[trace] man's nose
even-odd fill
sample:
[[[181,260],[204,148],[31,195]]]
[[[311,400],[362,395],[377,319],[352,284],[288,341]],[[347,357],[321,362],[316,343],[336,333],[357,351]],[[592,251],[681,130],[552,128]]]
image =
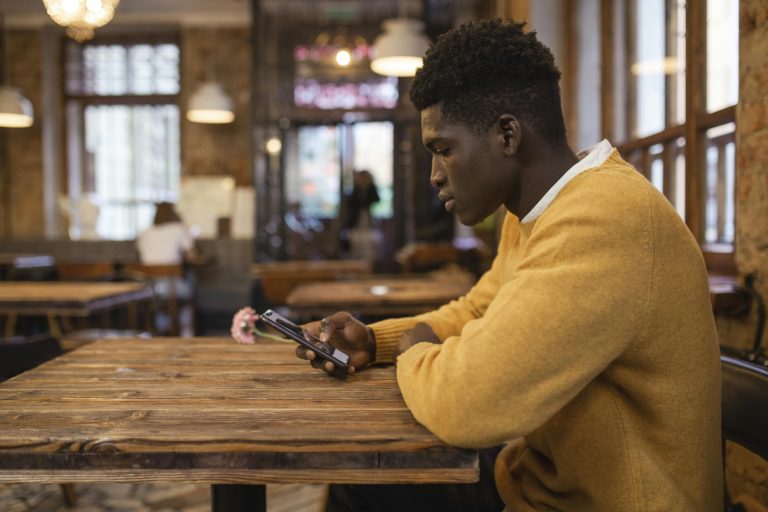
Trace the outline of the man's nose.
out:
[[[446,176],[444,172],[440,169],[433,163],[431,171],[430,180],[431,185],[436,188],[442,188],[445,184],[446,180]]]

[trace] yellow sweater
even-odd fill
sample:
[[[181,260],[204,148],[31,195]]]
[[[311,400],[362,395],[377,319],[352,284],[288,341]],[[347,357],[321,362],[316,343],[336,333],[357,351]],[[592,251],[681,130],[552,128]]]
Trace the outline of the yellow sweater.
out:
[[[572,512],[679,511],[701,512],[722,510],[722,472],[720,434],[720,371],[718,346],[702,256],[697,244],[671,205],[614,150],[602,165],[573,177],[537,219],[521,224],[513,215],[507,215],[497,256],[491,268],[467,295],[431,313],[412,318],[389,320],[372,325],[377,341],[377,361],[390,360],[399,335],[419,321],[430,323],[443,344],[418,343],[398,358],[397,378],[405,400],[417,420],[450,445],[478,448],[510,443],[497,459],[496,480],[501,497],[512,511],[555,510]]]

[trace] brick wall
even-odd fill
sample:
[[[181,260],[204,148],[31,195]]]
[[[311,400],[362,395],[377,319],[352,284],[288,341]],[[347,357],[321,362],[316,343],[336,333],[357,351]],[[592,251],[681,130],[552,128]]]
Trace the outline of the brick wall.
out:
[[[184,119],[182,123],[182,155],[183,171],[185,175],[199,175],[222,174],[234,177],[238,186],[250,186],[252,182],[252,168],[251,83],[251,29],[229,28],[225,29],[207,28],[186,28],[182,33],[182,105],[186,107],[189,97],[208,73],[212,72],[216,81],[222,84],[226,93],[233,99],[236,119],[232,124],[218,125],[192,123]]]
[[[8,30],[7,35],[7,53],[12,85],[18,88],[32,102],[35,112],[35,120],[33,126],[26,128],[1,128],[2,143],[6,145],[7,166],[3,171],[9,174],[3,178],[3,184],[9,188],[0,201],[3,221],[1,234],[7,237],[43,237],[44,231],[42,145],[42,86],[42,38],[40,30]]]
[[[768,88],[768,3],[764,0],[740,0],[740,92],[737,110],[736,219],[736,261],[740,274],[754,273],[757,291],[768,300],[768,96],[765,92]],[[747,494],[768,507],[768,464],[745,450],[737,446],[729,446],[728,451],[729,488],[733,497]],[[738,331],[738,327],[721,320],[718,325],[723,336]],[[746,320],[751,327],[749,332],[753,332],[755,317]]]
[[[223,174],[233,176],[239,186],[246,186],[252,183],[251,72],[251,54],[250,29],[244,28],[209,29],[187,28],[181,32],[182,60],[182,94],[180,104],[182,111],[181,144],[182,172],[187,175]],[[42,109],[42,30],[8,30],[8,58],[13,82],[34,105],[36,121],[31,128],[17,129],[0,128],[0,144],[7,148],[8,162],[0,171],[0,238],[19,239],[41,238],[45,235],[43,193],[42,118],[45,114]],[[225,90],[234,99],[236,119],[234,123],[222,126],[197,124],[186,121],[184,114],[189,95],[203,78],[208,58],[212,59],[212,66],[217,80],[223,83]]]

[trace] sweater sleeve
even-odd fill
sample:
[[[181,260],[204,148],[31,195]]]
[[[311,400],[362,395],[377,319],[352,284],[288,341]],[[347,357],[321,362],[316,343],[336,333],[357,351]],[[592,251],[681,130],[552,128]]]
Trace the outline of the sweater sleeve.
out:
[[[504,257],[508,252],[508,248],[518,237],[518,220],[509,213],[504,220],[498,254],[491,267],[465,295],[431,312],[412,317],[392,319],[374,323],[370,326],[374,332],[376,340],[376,363],[392,362],[393,352],[402,333],[420,322],[429,324],[441,340],[459,334],[466,323],[482,316],[498,292],[500,279],[500,271]]]
[[[526,239],[522,257],[482,317],[469,321],[458,334],[447,339],[440,345],[418,343],[398,358],[397,378],[404,398],[417,420],[449,444],[466,447],[492,446],[531,433],[561,409],[630,345],[642,328],[650,300],[653,253],[650,206],[646,195],[630,192],[623,196],[619,191],[596,191],[559,198],[536,222],[522,225]]]

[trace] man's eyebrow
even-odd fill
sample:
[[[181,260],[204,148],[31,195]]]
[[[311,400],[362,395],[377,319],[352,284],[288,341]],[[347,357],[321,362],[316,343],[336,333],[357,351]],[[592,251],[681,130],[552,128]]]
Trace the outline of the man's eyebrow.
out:
[[[438,137],[430,137],[428,138],[423,140],[423,145],[428,149],[431,151],[434,149],[434,145],[441,139]]]

